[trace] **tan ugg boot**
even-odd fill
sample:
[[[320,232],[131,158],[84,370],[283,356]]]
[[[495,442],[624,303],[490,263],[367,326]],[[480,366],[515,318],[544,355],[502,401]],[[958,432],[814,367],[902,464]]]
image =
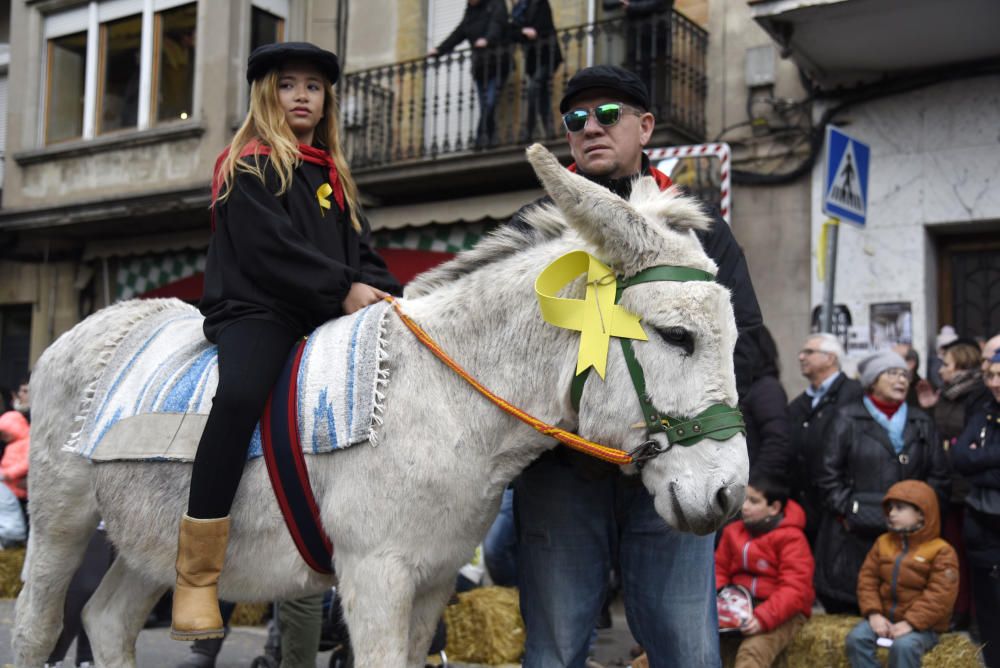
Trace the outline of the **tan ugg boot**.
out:
[[[228,541],[230,518],[226,517],[217,519],[196,519],[184,514],[181,519],[178,540],[178,552],[176,562],[176,582],[173,598],[171,637],[176,640],[196,640],[224,637],[224,630],[218,603],[217,584],[222,568]]]

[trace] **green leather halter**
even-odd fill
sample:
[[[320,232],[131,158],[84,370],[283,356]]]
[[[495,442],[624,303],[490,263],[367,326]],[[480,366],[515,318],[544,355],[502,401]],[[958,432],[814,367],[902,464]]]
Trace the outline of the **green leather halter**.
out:
[[[692,418],[684,419],[662,414],[653,405],[646,391],[645,375],[641,365],[635,355],[631,339],[619,338],[627,367],[641,407],[648,439],[629,454],[640,467],[643,462],[665,452],[675,445],[691,446],[707,438],[720,441],[726,440],[737,434],[746,432],[743,416],[737,408],[721,403],[714,404]],[[660,265],[643,270],[631,278],[618,280],[615,303],[619,302],[624,289],[643,283],[661,281],[714,281],[714,275],[694,268]],[[589,369],[574,377],[571,387],[571,403],[578,413],[583,390],[589,374]],[[663,433],[667,441],[666,446],[654,439],[654,434]]]

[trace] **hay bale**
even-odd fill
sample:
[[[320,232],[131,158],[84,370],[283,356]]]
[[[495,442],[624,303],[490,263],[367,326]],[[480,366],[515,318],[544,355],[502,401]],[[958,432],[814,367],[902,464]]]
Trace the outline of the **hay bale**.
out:
[[[238,603],[230,620],[230,624],[234,626],[259,626],[263,625],[265,616],[268,612],[271,604],[267,603]]]
[[[842,615],[813,615],[800,630],[784,652],[775,663],[776,668],[794,668],[798,666],[822,666],[832,668],[850,668],[845,651],[845,640],[847,635],[860,620],[858,617]]]
[[[845,643],[848,633],[861,621],[860,617],[853,616],[820,614],[812,617],[803,627],[775,663],[775,668],[809,668],[813,666],[821,666],[833,668],[850,668],[846,655]],[[923,668],[982,668],[978,656],[981,650],[963,634],[949,633],[942,635],[939,644],[924,656],[922,663]],[[888,664],[888,650],[880,647],[878,657],[883,666]]]
[[[23,583],[20,578],[26,550],[21,548],[0,549],[0,598],[16,598],[20,591]]]
[[[447,654],[452,661],[493,665],[518,662],[524,650],[525,633],[523,621],[520,615],[518,592],[515,588],[495,587],[482,587],[458,595],[459,602],[447,607],[444,614],[447,630]]]
[[[956,633],[948,633],[941,636],[939,644],[924,656],[922,663],[923,668],[981,668],[982,664],[980,660],[982,648],[974,644],[967,635]]]

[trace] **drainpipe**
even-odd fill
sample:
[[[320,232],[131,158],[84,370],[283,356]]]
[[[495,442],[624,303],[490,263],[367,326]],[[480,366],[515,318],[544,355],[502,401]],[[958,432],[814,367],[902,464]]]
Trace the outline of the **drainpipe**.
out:
[[[103,281],[104,303],[105,307],[111,305],[111,293],[110,288],[109,265],[107,257],[102,257],[102,273]]]
[[[588,0],[587,19],[588,25],[593,26],[596,22],[596,0]],[[592,34],[587,42],[586,61],[588,67],[594,65],[594,37]]]
[[[55,302],[57,297],[58,267],[49,265],[49,256],[50,244],[46,239],[43,260],[45,271],[50,277],[47,320],[47,339],[46,346],[50,345],[54,339],[55,323]]]

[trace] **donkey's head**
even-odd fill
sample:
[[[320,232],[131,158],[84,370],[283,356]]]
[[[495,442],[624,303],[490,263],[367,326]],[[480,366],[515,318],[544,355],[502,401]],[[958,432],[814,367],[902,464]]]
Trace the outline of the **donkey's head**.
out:
[[[651,177],[638,180],[628,203],[608,190],[566,170],[540,144],[528,148],[529,161],[571,227],[589,244],[588,250],[616,273],[621,307],[638,316],[648,340],[634,340],[622,347],[618,338],[611,338],[604,381],[592,372],[579,399],[579,431],[584,437],[629,451],[644,445],[643,483],[654,496],[657,512],[674,528],[704,535],[717,529],[740,508],[748,475],[748,458],[745,440],[733,411],[737,402],[733,358],[737,332],[728,290],[711,280],[717,268],[704,252],[694,232],[710,224],[697,203],[670,190],[661,192]],[[687,271],[656,270],[652,267],[681,267]],[[631,346],[636,364],[627,359]]]

